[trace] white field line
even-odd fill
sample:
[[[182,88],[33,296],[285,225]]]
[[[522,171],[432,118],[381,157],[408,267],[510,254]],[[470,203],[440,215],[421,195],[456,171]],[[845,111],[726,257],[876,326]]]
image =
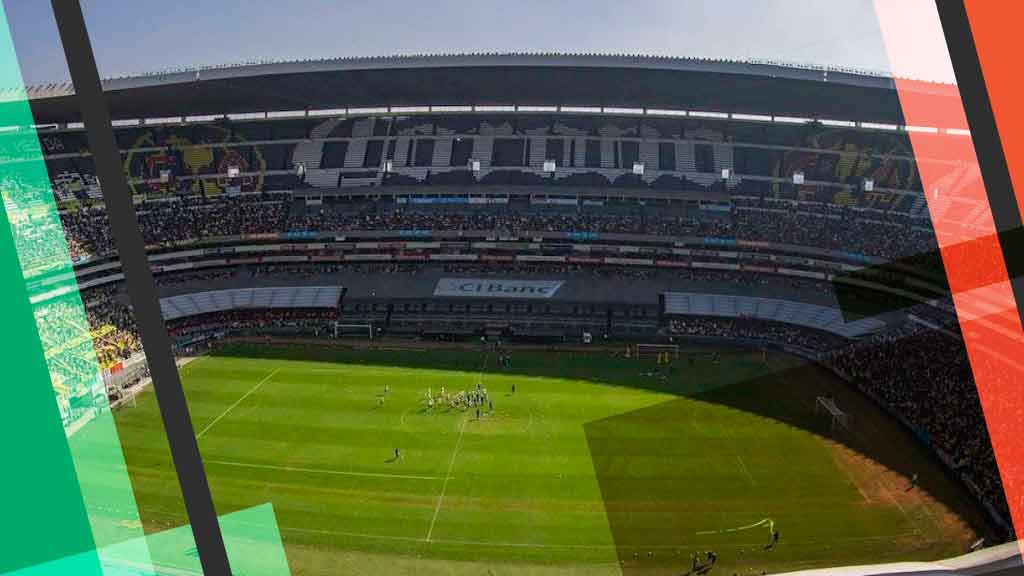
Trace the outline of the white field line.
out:
[[[425,540],[429,542],[431,540],[432,532],[435,526],[438,515],[441,508],[446,491],[447,485],[451,477],[453,467],[463,436],[467,420],[465,418],[462,423],[457,441],[451,455],[446,475],[435,508],[434,512]]]
[[[899,502],[885,485],[880,483],[879,486],[884,493],[900,511],[911,526],[915,534],[920,535],[922,534],[917,522]]]
[[[203,459],[203,462],[207,464],[258,469],[273,470],[288,472],[345,476],[425,480],[437,480],[448,479],[443,476],[421,475],[409,475],[386,473],[359,472],[338,470],[272,465],[258,464],[233,461]]]
[[[196,435],[197,440],[201,438],[216,424],[232,410],[249,396],[257,390],[274,376],[281,368],[277,368],[259,382],[245,394],[229,407]]]
[[[505,548],[567,549],[612,550],[619,548],[630,549],[687,549],[693,546],[683,544],[642,544],[618,546],[614,544],[573,544],[485,541],[453,539],[428,539],[406,536],[375,534],[285,526],[279,526],[280,531],[322,534],[369,539],[470,546],[479,546]],[[905,534],[856,537],[840,537],[821,540],[809,540],[797,542],[790,542],[787,546],[805,548],[821,545],[832,545],[836,543],[889,540],[914,535],[914,532]],[[748,543],[719,544],[724,548],[736,548],[749,547]]]
[[[752,486],[756,486],[757,484],[755,480],[749,471],[743,459],[739,454],[735,454],[736,459],[738,462],[742,470],[750,482]]]
[[[472,546],[520,548],[575,549],[678,549],[685,550],[691,547],[683,544],[635,544],[619,546],[612,544],[571,544],[516,542],[462,540],[458,539],[432,539],[431,543]],[[352,532],[325,529],[279,525],[278,530],[284,531],[379,540],[401,541],[417,543],[426,543],[427,539],[419,537]],[[788,542],[787,546],[794,548],[809,548],[821,545],[833,546],[837,543],[879,541],[914,536],[915,532],[889,535],[851,537],[835,537],[819,540],[812,539]],[[150,512],[187,521],[185,513],[149,508]],[[750,547],[748,543],[738,542],[729,544],[724,543],[716,545],[723,548],[739,548]],[[256,525],[246,522],[239,522],[240,525]]]

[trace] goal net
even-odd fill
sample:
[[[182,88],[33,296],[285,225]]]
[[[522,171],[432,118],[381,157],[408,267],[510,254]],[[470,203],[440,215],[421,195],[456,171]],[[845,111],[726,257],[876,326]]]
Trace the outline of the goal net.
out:
[[[633,350],[633,355],[637,358],[666,358],[677,359],[679,356],[679,346],[672,344],[636,344]]]
[[[840,408],[832,397],[817,396],[815,406],[815,412],[818,414],[824,414],[830,417],[832,429],[835,430],[837,426],[847,429],[850,429],[850,415]]]
[[[336,323],[334,326],[334,338],[337,338],[348,335],[355,335],[361,337],[366,337],[371,340],[374,338],[374,330],[373,325],[369,323],[363,324],[356,324]]]

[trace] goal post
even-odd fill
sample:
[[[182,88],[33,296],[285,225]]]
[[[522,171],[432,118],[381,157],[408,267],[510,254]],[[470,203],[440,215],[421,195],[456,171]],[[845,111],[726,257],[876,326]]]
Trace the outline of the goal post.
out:
[[[851,416],[839,407],[834,398],[822,396],[817,396],[815,404],[815,414],[825,414],[830,417],[831,421],[832,430],[835,430],[837,426],[841,427],[845,429],[850,429],[851,420]]]
[[[663,358],[666,361],[670,359],[679,359],[680,347],[674,344],[648,344],[642,343],[634,345],[633,355],[636,359],[651,358],[657,358],[660,362]]]
[[[364,335],[370,340],[374,340],[374,329],[372,323],[334,323],[334,338],[336,339],[342,336],[351,334]]]

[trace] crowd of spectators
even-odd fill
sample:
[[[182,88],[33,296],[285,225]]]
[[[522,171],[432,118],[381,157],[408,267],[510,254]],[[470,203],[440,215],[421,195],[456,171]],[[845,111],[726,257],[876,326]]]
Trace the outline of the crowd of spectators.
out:
[[[206,283],[219,280],[227,280],[236,278],[240,276],[241,272],[238,267],[231,267],[227,268],[214,268],[199,270],[192,272],[177,272],[160,274],[155,277],[157,284],[161,286],[171,286],[197,282]]]
[[[727,318],[704,316],[687,316],[671,319],[669,325],[669,333],[675,336],[713,338],[759,342],[767,344],[782,345],[799,348],[812,353],[818,353],[840,345],[844,342],[842,338],[829,333],[811,330],[792,325],[750,318]]]
[[[772,291],[777,294],[796,293],[830,295],[834,292],[829,282],[794,276],[784,276],[743,271],[722,270],[703,268],[664,268],[560,263],[556,262],[493,262],[440,263],[434,262],[332,263],[315,262],[259,265],[251,268],[253,277],[290,278],[308,278],[339,273],[354,273],[372,275],[420,275],[431,270],[440,271],[445,274],[478,277],[495,276],[550,277],[579,276],[635,280],[648,280],[657,279],[676,282],[681,281],[694,282],[695,286],[713,284],[737,286],[756,294]],[[202,279],[200,272],[189,275],[190,279]]]
[[[968,358],[962,341],[952,332],[935,331],[915,322],[907,322],[855,343],[830,335],[782,324],[746,319],[728,319],[693,316],[670,320],[670,333],[679,336],[754,341],[793,346],[807,350],[848,378],[852,383],[900,416],[928,443],[944,455],[945,459],[975,492],[980,499],[990,505],[1006,520],[1009,513]]]
[[[1005,515],[1007,509],[963,341],[957,340],[955,325],[943,332],[909,321],[863,340],[852,343],[837,336],[790,325],[747,318],[722,318],[694,316],[671,319],[667,330],[672,337],[726,338],[799,348],[808,351],[849,378],[856,385],[901,416],[931,444],[941,450],[983,500]],[[182,319],[170,324],[171,335],[178,338],[213,330],[224,330],[244,334],[259,334],[277,331],[327,336],[339,313],[335,309],[294,310],[235,310]],[[140,349],[130,309],[115,285],[87,290],[84,301],[90,328],[96,336],[94,345],[102,367],[126,358]],[[420,273],[425,269],[422,263],[357,264],[331,264],[307,265],[267,265],[251,268],[254,276],[309,274],[354,271],[373,274]],[[58,305],[40,318],[41,329],[58,341],[60,331],[82,332],[83,326],[74,323],[74,315]],[[441,266],[446,274],[485,275],[496,270],[489,265],[453,263]],[[705,281],[707,273],[726,281],[741,281],[734,272],[681,270],[671,273],[694,274]],[[505,274],[550,273],[550,269],[539,264],[525,263],[520,267],[503,268]],[[189,272],[189,279],[199,282],[204,274],[223,276],[226,271]],[[598,274],[618,274],[619,267],[594,267],[588,272]],[[569,267],[567,273],[580,272]]]
[[[427,267],[426,263],[410,262],[354,263],[336,263],[311,262],[307,263],[269,264],[258,265],[251,268],[253,278],[263,277],[284,278],[305,278],[347,272],[378,275],[407,274],[413,275],[423,272]]]
[[[950,333],[932,330],[918,324],[908,323],[899,329],[877,335],[867,340],[832,351],[824,360],[847,376],[858,386],[908,420],[921,436],[948,456],[954,466],[980,494],[981,498],[1009,519],[1008,510],[970,365],[963,342]]]
[[[492,231],[505,235],[514,235],[526,232],[577,232],[646,234],[666,236],[690,235],[697,227],[697,222],[692,218],[658,215],[647,216],[634,212],[606,213],[595,211],[577,212],[557,211],[471,210],[453,210],[366,209],[362,210],[324,210],[295,216],[287,222],[290,231],[399,230],[425,230]]]
[[[823,212],[808,212],[802,209],[764,210],[745,208],[735,208],[732,214],[733,236],[746,240],[773,242],[816,247],[875,256],[889,260],[938,250],[934,233],[930,230],[886,220],[865,217],[849,209]]]
[[[532,232],[559,232],[583,234],[622,233],[674,237],[703,237],[773,242],[815,247],[891,258],[935,250],[933,231],[908,217],[882,216],[836,205],[815,206],[772,203],[758,205],[739,201],[729,213],[681,215],[655,209],[633,211],[589,208],[578,210],[453,209],[449,210],[397,208],[393,205],[361,205],[344,209],[330,208],[312,211],[280,197],[255,196],[212,199],[187,199],[139,204],[139,222],[147,246],[222,236],[293,232],[343,232],[361,230],[406,230],[487,231],[511,236]],[[111,252],[114,247],[109,223],[102,208],[62,213],[62,220],[74,258]]]
[[[270,199],[259,197],[226,197],[217,199],[187,199],[147,202],[136,207],[141,232],[147,247],[210,237],[282,232],[286,227],[290,204],[278,198]],[[107,255],[115,250],[113,235],[105,210],[94,208],[78,211],[65,211],[60,216],[72,250],[72,259],[93,255]]]
[[[121,301],[116,295],[117,286],[109,286],[87,291],[83,302],[90,327],[104,334],[95,341],[95,350],[101,367],[105,367],[122,360],[126,360],[142,348],[135,328],[134,317],[128,304]]]
[[[169,328],[169,334],[174,338],[180,338],[198,333],[213,331],[227,331],[237,333],[257,332],[261,334],[276,331],[309,333],[315,336],[325,336],[331,333],[331,329],[338,318],[338,310],[331,308],[288,308],[284,309],[247,309],[231,310],[188,317],[175,321]]]

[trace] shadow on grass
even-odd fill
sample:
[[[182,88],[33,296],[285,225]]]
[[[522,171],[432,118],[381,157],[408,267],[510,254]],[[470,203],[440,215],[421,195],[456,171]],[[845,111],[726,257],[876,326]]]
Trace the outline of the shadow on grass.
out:
[[[670,467],[629,466],[634,455],[650,455],[655,445],[660,458],[682,462],[692,458],[695,426],[699,426],[703,404],[725,407],[776,421],[839,444],[905,478],[917,476],[918,482],[901,484],[896,491],[921,490],[959,515],[977,533],[991,537],[993,532],[984,515],[965,490],[930,452],[904,427],[864,395],[819,366],[807,363],[692,394],[689,398],[673,400],[585,424],[585,430],[605,508],[624,574],[646,573],[645,551],[654,541],[662,547],[692,548],[699,541],[692,532],[681,532],[673,528],[692,525],[694,515],[704,515],[713,523],[720,520],[717,509],[693,505],[693,494],[687,495],[701,478],[692,474],[675,475]],[[850,431],[832,427],[830,418],[814,411],[817,396],[833,397],[841,408],[853,417]],[[734,457],[728,440],[719,443],[721,461]],[[749,490],[761,490],[761,499],[771,499],[773,485],[750,486]],[[786,471],[799,473],[800,459],[794,455]],[[766,544],[770,533],[763,531]],[[784,489],[776,497],[785,498]],[[756,454],[757,447],[746,446]],[[701,485],[701,493],[710,489]]]
[[[696,347],[686,350],[669,366],[657,365],[653,359],[628,359],[608,351],[576,353],[513,350],[511,367],[500,367],[496,354],[483,347],[476,350],[373,350],[290,344],[265,345],[237,344],[217,350],[214,356],[340,363],[361,365],[569,379],[674,394],[678,399],[586,424],[584,428],[611,531],[624,572],[630,574],[644,545],[652,543],[651,534],[664,533],[670,525],[686,525],[686,491],[670,478],[659,477],[664,467],[637,473],[627,464],[634,455],[651,455],[651,445],[659,446],[658,458],[666,462],[686,454],[686,441],[693,439],[690,423],[695,419],[694,400],[774,420],[833,441],[904,477],[918,476],[919,483],[911,489],[923,491],[955,512],[977,532],[990,537],[993,533],[984,516],[963,489],[912,434],[864,395],[819,366],[784,354],[718,347]],[[830,420],[814,411],[816,396],[830,396],[854,418],[851,431],[833,430]],[[686,534],[677,534],[669,544],[687,547]],[[634,434],[636,429],[655,430],[655,436]],[[519,393],[529,393],[529,381],[519,383]],[[637,509],[657,512],[644,515]],[[683,557],[672,560],[678,566]]]

